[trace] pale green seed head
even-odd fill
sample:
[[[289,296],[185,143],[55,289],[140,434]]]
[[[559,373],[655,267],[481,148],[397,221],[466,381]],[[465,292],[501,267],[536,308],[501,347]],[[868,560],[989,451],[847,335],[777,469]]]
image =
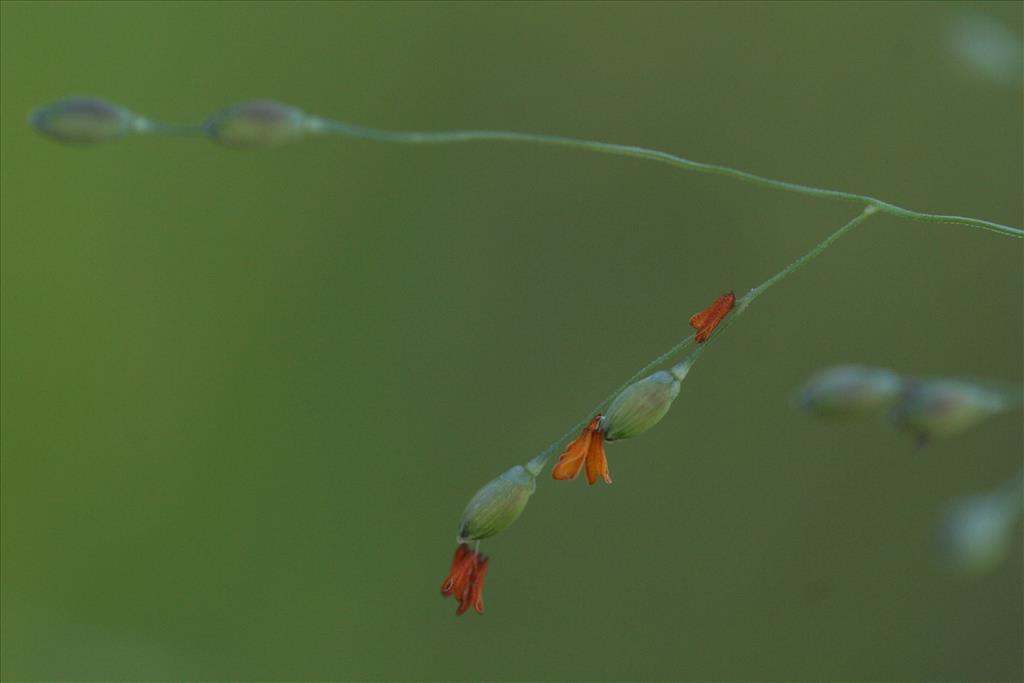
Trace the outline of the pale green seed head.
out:
[[[951,570],[970,575],[978,575],[990,572],[1007,557],[1014,541],[1020,510],[1012,498],[1001,492],[965,496],[948,509],[941,523],[939,541],[943,561]]]
[[[308,131],[308,116],[296,107],[268,100],[261,100],[236,104],[210,117],[203,125],[204,130],[214,141],[227,146],[241,148],[276,146],[301,139]]]
[[[915,383],[905,391],[902,398],[890,411],[890,418],[896,426],[923,437],[948,436],[965,430],[996,414],[1003,412],[1009,408],[1009,403],[1002,394],[966,381],[946,379],[935,379]]]
[[[523,465],[516,465],[480,489],[469,502],[463,514],[460,522],[458,538],[459,542],[483,539],[494,535],[508,527],[520,516],[536,486],[535,478]]]
[[[42,107],[34,112],[30,119],[31,125],[40,133],[50,138],[64,143],[87,144],[103,142],[119,138],[132,131],[133,127],[139,119],[137,115],[122,106],[97,98],[67,98]]]
[[[843,365],[826,369],[811,378],[801,389],[798,396],[798,402],[803,409],[821,416],[841,416],[868,413],[880,410],[892,402],[901,392],[903,385],[901,377],[890,370],[854,365]]]
[[[621,392],[613,401],[602,420],[601,425],[606,441],[633,437],[643,433],[659,422],[667,412],[680,390],[680,380],[677,376],[665,371],[660,371],[631,385]]]

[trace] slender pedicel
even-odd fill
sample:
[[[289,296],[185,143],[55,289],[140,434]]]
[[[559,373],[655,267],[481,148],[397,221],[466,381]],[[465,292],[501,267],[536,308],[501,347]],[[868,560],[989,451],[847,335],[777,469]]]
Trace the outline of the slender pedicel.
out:
[[[665,152],[636,146],[579,139],[561,136],[507,131],[467,130],[431,132],[381,130],[328,119],[317,119],[310,125],[316,130],[348,137],[385,142],[419,144],[440,144],[489,141],[522,142],[569,147],[605,154],[646,159],[700,173],[720,175],[760,186],[812,196],[844,200],[871,206],[883,213],[918,221],[962,224],[1020,238],[1024,236],[1024,230],[989,221],[967,217],[926,213],[907,209],[866,195],[820,188],[768,178],[726,166],[696,161]]]
[[[1017,238],[1024,237],[1024,230],[990,221],[968,217],[938,214],[910,210],[867,195],[820,188],[768,178],[726,166],[696,161],[662,151],[629,145],[586,140],[561,136],[507,131],[465,130],[431,132],[382,130],[316,116],[308,116],[290,105],[268,102],[275,106],[301,114],[301,123],[282,135],[275,133],[268,135],[274,143],[297,139],[304,134],[330,134],[373,141],[409,144],[441,144],[494,141],[527,143],[567,147],[605,154],[645,159],[700,173],[724,176],[759,186],[811,196],[849,201],[872,207],[879,212],[916,221],[959,224],[982,229]],[[176,134],[201,132],[202,128],[190,126],[175,126],[168,124],[142,125],[135,132],[151,134]],[[269,140],[260,134],[252,136],[251,131],[240,134],[240,144],[251,144],[256,138],[261,145]],[[74,141],[38,127],[45,134],[64,141]],[[253,106],[256,102],[238,104],[226,111]],[[51,105],[38,111],[44,112],[58,105]],[[109,138],[89,139],[93,142]]]

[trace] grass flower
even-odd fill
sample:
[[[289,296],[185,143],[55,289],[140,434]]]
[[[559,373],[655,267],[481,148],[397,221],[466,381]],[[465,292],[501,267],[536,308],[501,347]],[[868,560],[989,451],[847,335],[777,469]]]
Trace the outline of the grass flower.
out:
[[[612,401],[606,413],[597,415],[588,423],[579,436],[566,447],[552,471],[553,478],[557,480],[573,480],[585,465],[588,484],[593,485],[600,476],[608,485],[612,483],[603,442],[638,436],[647,431],[664,417],[679,392],[681,383],[695,359],[693,356],[668,371],[659,371],[626,387]]]
[[[731,291],[720,296],[706,309],[692,316],[689,320],[689,325],[697,330],[695,341],[699,344],[706,341],[732,308],[736,300],[735,294]]]
[[[459,603],[455,615],[460,615],[464,613],[472,606],[477,613],[483,614],[484,610],[483,591],[484,583],[489,563],[489,558],[475,550],[471,549],[468,544],[462,543],[456,548],[450,571],[441,588],[441,593],[443,597],[453,596]]]
[[[992,491],[963,497],[955,501],[945,513],[939,526],[939,539],[942,560],[948,568],[960,574],[978,576],[992,571],[1007,557],[1014,542],[1021,535],[1015,532],[1024,511],[1024,472],[1020,472],[1004,486]]]
[[[130,133],[140,118],[135,114],[124,107],[99,98],[67,98],[42,107],[34,112],[30,119],[31,125],[40,133],[52,139],[66,143],[89,144],[113,140]]]
[[[553,478],[557,480],[570,480],[576,478],[585,464],[588,484],[593,485],[600,476],[608,484],[612,484],[603,443],[604,439],[604,433],[601,428],[602,415],[597,415],[591,420],[578,437],[567,446],[552,471]]]
[[[629,386],[614,399],[600,425],[606,439],[610,441],[637,436],[647,431],[661,420],[667,412],[679,392],[681,379],[666,371],[660,371]]]
[[[459,542],[484,539],[494,535],[511,525],[521,514],[536,487],[535,477],[523,465],[516,465],[480,489],[469,502],[463,513],[459,527]]]
[[[841,365],[825,369],[808,380],[800,390],[797,399],[801,408],[820,416],[835,417],[874,412],[887,406],[898,397],[904,386],[902,378],[891,370],[854,365]]]
[[[255,100],[234,105],[212,116],[202,125],[209,138],[228,147],[244,148],[276,146],[301,139],[307,132],[307,115],[301,110],[292,106],[268,100]]]
[[[910,382],[898,403],[893,406],[889,416],[895,426],[914,435],[919,445],[925,445],[934,437],[945,437],[964,431],[992,416],[1008,410],[1011,404],[1006,394],[968,381],[941,378]]]

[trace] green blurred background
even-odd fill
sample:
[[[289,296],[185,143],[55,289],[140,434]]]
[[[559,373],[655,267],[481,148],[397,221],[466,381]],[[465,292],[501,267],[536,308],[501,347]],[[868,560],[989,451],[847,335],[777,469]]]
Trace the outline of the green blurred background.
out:
[[[916,453],[907,438],[873,422],[820,423],[792,409],[792,390],[813,371],[836,362],[864,362],[911,373],[977,376],[1019,382],[1022,370],[1022,244],[973,229],[876,217],[768,294],[700,360],[668,417],[645,437],[610,447],[613,487],[541,481],[521,521],[482,547],[492,558],[485,616],[454,617],[455,602],[439,597],[462,507],[479,485],[542,449],[631,373],[689,331],[685,320],[723,291],[752,288],[855,214],[857,207],[765,190],[644,162],[557,149],[496,144],[419,148],[325,138],[255,154],[230,151],[197,139],[131,139],[83,150],[50,143],[25,125],[32,108],[67,95],[101,95],[158,119],[193,123],[235,101],[267,96],[362,125],[407,129],[494,128],[544,132],[648,146],[798,182],[871,194],[910,207],[1024,225],[1020,61],[1001,71],[970,60],[958,38],[981,18],[1020,41],[1022,4],[112,4],[2,3],[2,674],[5,679],[722,680],[1014,680],[1024,675],[1020,544],[998,571],[973,582],[940,570],[932,550],[937,514],[952,498],[1003,482],[1022,459],[1021,417],[1010,415]]]

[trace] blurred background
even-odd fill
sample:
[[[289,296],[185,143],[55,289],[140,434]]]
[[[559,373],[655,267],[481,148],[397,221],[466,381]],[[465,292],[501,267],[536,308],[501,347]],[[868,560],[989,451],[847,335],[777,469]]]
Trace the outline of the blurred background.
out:
[[[455,603],[439,597],[462,507],[479,485],[544,448],[625,378],[690,331],[686,319],[728,289],[747,292],[858,212],[855,206],[781,193],[636,160],[505,143],[418,148],[327,138],[246,154],[195,139],[133,138],[88,149],[42,139],[25,124],[33,108],[68,95],[103,96],[156,119],[193,123],[236,101],[266,96],[353,123],[395,129],[493,128],[541,132],[647,146],[791,181],[869,194],[912,208],[1022,225],[1021,3],[638,4],[2,3],[2,674],[5,680],[1020,680],[1023,642],[1021,544],[991,573],[970,579],[942,569],[934,551],[939,514],[952,499],[999,485],[1018,469],[1023,448],[1020,411],[917,451],[907,436],[872,421],[820,422],[794,409],[792,392],[817,369],[853,361],[920,375],[976,376],[1020,384],[1022,369],[1022,243],[989,232],[875,217],[762,298],[696,364],[669,416],[647,435],[608,448],[614,486],[540,480],[523,518],[481,548],[492,556],[484,615],[454,616]]]

